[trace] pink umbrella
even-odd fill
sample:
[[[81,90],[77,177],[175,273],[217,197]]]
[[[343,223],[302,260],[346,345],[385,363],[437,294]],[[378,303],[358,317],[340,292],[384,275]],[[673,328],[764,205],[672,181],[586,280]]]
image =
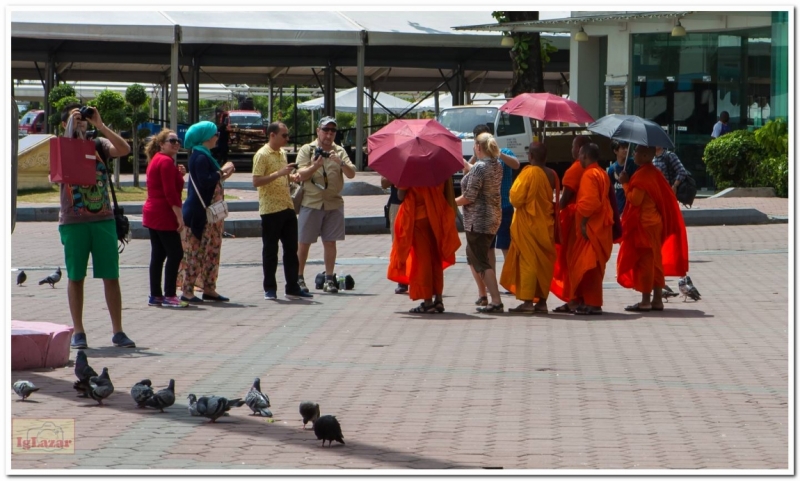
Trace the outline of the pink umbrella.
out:
[[[594,120],[578,103],[549,93],[524,93],[515,97],[499,108],[500,110],[510,114],[528,117],[538,120],[556,122],[583,123],[593,122]]]
[[[369,167],[378,172],[397,186],[408,187],[436,186],[441,184],[463,167],[461,140],[436,121],[432,119],[415,119],[409,120],[399,119],[392,122],[368,138]]]

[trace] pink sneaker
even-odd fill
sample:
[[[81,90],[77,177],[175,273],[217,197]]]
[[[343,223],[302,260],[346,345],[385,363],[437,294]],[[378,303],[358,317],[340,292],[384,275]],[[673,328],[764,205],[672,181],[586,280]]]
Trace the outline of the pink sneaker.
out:
[[[162,307],[185,308],[189,306],[188,302],[181,301],[176,295],[172,297],[165,297],[161,305]]]

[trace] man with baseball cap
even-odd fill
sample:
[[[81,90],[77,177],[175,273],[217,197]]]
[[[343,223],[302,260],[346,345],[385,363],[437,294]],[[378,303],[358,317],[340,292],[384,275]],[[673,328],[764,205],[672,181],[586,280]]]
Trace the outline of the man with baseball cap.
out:
[[[322,237],[326,278],[323,290],[329,293],[337,293],[338,289],[334,274],[334,268],[337,254],[336,242],[345,240],[345,224],[343,200],[341,193],[344,183],[344,175],[351,180],[355,175],[355,169],[344,148],[334,143],[337,131],[336,119],[332,117],[324,117],[319,121],[316,141],[305,145],[299,150],[296,161],[299,178],[303,185],[304,194],[298,219],[298,242],[299,278],[298,283],[303,291],[309,292],[304,280],[304,269],[308,256],[310,245],[316,242],[318,237]]]

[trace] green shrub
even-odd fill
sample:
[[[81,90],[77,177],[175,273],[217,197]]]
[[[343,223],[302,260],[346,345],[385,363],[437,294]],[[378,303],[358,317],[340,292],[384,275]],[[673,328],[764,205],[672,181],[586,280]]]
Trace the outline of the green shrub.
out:
[[[755,138],[765,153],[765,159],[759,164],[758,181],[760,186],[773,187],[779,197],[788,197],[788,122],[784,119],[780,118],[769,122],[754,132]]]
[[[779,118],[774,120],[769,121],[765,125],[754,132],[756,140],[765,151],[768,156],[788,156],[788,123],[784,118]]]
[[[754,134],[746,130],[737,130],[717,138],[708,143],[704,151],[703,160],[709,173],[714,177],[718,189],[732,187],[754,187],[759,185],[759,174],[761,162],[764,156],[764,150],[757,141]]]
[[[784,156],[776,156],[768,157],[762,160],[759,167],[759,186],[770,187],[774,188],[778,197],[788,198],[788,175],[789,171],[788,164],[788,155]]]

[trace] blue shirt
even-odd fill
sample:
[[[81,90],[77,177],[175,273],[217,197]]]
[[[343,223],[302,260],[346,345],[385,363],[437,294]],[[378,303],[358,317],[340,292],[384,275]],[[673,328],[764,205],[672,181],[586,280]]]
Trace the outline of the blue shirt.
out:
[[[508,209],[513,208],[509,198],[511,188],[513,184],[513,169],[504,163],[501,158],[497,160],[503,164],[503,173],[501,185],[501,209]],[[516,158],[515,154],[510,149],[505,148],[501,149],[501,154],[504,154]]]
[[[713,127],[711,138],[717,138],[731,131],[731,127],[727,124],[723,124],[720,120]]]
[[[622,214],[626,201],[625,193],[621,184],[618,179],[619,174],[623,172],[623,166],[614,161],[607,170],[611,182],[614,188],[618,211],[620,215]],[[638,167],[633,161],[628,161],[625,169],[629,176],[632,176]]]

